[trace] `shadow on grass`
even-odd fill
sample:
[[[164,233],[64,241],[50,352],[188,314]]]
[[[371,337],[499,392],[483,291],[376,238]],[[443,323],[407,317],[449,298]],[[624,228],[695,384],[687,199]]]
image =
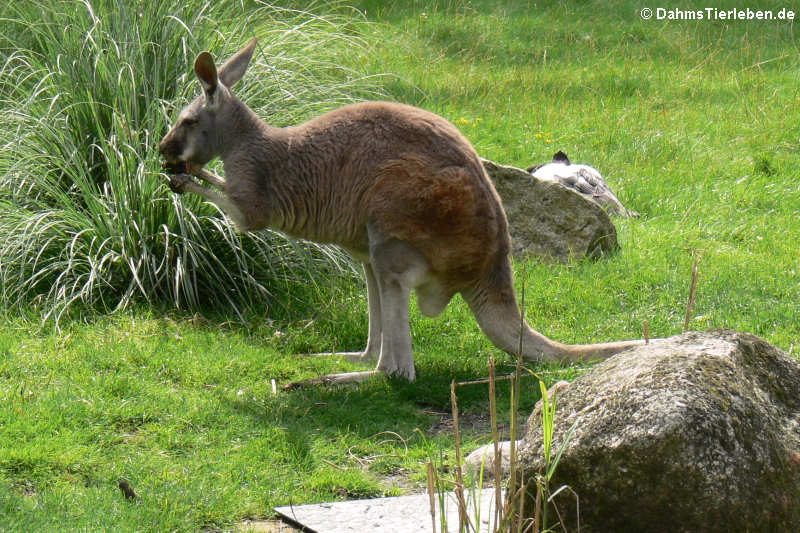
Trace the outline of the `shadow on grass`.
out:
[[[360,438],[369,438],[380,432],[390,431],[409,436],[417,428],[428,435],[434,427],[442,428],[441,419],[450,417],[450,383],[478,380],[485,377],[486,373],[451,368],[447,365],[418,365],[418,379],[412,383],[392,377],[377,377],[365,383],[334,386],[318,386],[279,393],[265,398],[244,399],[220,393],[220,400],[234,412],[250,417],[259,425],[283,427],[297,439],[304,434],[324,434],[333,436],[348,433]],[[478,419],[488,414],[488,384],[477,384],[458,387],[459,406],[463,416],[473,415]],[[523,382],[519,412],[525,421],[541,394],[534,378]],[[501,413],[507,413],[510,407],[510,382],[500,382],[497,386],[498,408]],[[498,365],[500,375],[511,372],[513,366],[509,365]]]

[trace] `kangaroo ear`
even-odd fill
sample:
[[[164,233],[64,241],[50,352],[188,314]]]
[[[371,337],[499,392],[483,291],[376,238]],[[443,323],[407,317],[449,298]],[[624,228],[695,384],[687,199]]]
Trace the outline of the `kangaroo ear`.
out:
[[[248,67],[256,46],[258,39],[254,37],[248,44],[233,56],[226,61],[219,69],[219,78],[225,86],[229,88],[236,84],[244,75]]]
[[[208,52],[204,51],[199,54],[195,60],[194,69],[204,91],[207,99],[210,101],[214,95],[218,85],[218,75],[213,56]]]

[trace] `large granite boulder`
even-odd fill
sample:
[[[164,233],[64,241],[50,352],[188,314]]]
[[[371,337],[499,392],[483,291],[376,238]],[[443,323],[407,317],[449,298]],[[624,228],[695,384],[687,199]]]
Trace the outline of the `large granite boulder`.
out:
[[[611,532],[800,532],[800,362],[755,336],[723,330],[704,333],[689,333],[626,351],[603,362],[562,390],[558,396],[554,450],[574,421],[578,425],[558,465],[551,487],[568,486],[578,494],[581,531],[590,533]],[[541,468],[542,431],[539,420],[529,420],[519,457],[528,481]],[[565,491],[554,498],[570,532],[576,530],[576,500]]]
[[[575,191],[555,182],[538,179],[522,169],[498,164],[488,160],[482,161],[500,196],[509,221],[509,227],[512,238],[512,255],[519,260],[531,256],[565,262],[571,259],[580,259],[587,256],[594,258],[618,249],[617,231],[608,214],[597,204]]]

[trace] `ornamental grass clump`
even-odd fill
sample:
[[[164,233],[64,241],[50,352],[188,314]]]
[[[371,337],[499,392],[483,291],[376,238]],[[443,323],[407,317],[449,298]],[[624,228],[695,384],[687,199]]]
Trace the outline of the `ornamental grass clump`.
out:
[[[196,84],[189,68],[194,55],[202,49],[219,50],[223,56],[245,36],[258,36],[262,43],[253,66],[257,73],[237,89],[264,118],[277,125],[294,122],[350,101],[375,95],[374,81],[343,65],[355,65],[366,52],[359,36],[363,22],[351,16],[323,15],[255,3],[221,2],[112,2],[108,0],[9,3],[0,32],[0,300],[2,310],[35,308],[43,317],[57,321],[66,313],[124,308],[137,301],[188,309],[208,306],[241,314],[250,306],[308,304],[329,290],[331,279],[352,272],[349,261],[335,248],[291,241],[272,231],[241,235],[210,205],[171,194],[165,185],[155,146],[180,108],[194,96]]]

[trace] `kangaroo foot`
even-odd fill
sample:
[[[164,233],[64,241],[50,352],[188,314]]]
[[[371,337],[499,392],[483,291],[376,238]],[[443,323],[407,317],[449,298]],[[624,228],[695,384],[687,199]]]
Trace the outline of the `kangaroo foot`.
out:
[[[354,352],[324,352],[308,354],[308,356],[315,357],[338,357],[351,362],[376,362],[378,358],[377,354],[368,350],[364,351]]]
[[[346,373],[330,374],[297,382],[293,382],[283,386],[282,390],[292,390],[322,385],[337,385],[353,383],[360,383],[368,380],[380,374],[376,369],[371,371],[353,372]]]

